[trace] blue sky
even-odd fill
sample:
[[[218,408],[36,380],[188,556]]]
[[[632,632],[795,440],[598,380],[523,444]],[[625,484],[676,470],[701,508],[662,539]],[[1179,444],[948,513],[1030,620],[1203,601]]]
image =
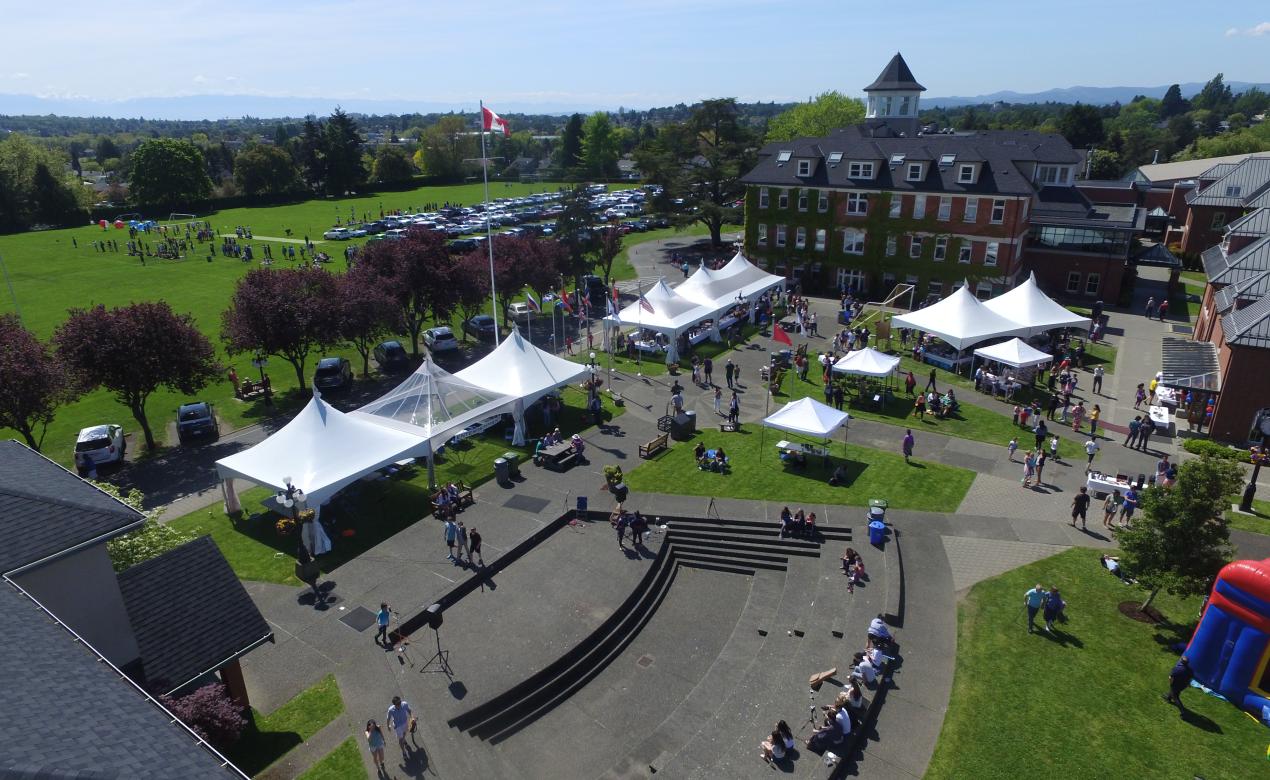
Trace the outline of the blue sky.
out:
[[[113,0],[107,3],[73,0],[28,4],[0,0],[6,27],[0,52],[0,93],[116,99],[213,93],[339,98],[382,98],[472,105],[479,96],[494,106],[536,104],[648,107],[726,95],[748,100],[797,100],[830,88],[855,96],[899,49],[931,96],[974,95],[1005,89],[1032,91],[1068,86],[1141,86],[1203,80],[1222,70],[1231,81],[1270,81],[1270,3],[1239,0],[1209,5],[1189,0],[1071,0],[1062,4],[1020,0],[911,0],[906,3],[744,0],[482,0],[478,2],[307,0]]]

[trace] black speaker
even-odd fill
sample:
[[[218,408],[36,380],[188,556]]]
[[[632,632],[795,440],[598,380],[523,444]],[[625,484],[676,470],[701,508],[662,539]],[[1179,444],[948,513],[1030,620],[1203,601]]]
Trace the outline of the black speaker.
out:
[[[440,604],[434,603],[426,609],[424,614],[429,628],[438,629],[443,623],[443,612]]]

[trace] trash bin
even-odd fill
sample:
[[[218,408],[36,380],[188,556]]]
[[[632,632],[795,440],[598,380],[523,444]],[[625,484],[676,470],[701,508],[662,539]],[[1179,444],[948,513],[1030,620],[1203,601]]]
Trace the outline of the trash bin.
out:
[[[497,482],[504,485],[510,482],[509,462],[504,458],[500,457],[494,460],[494,464],[495,474]]]
[[[691,434],[697,431],[696,422],[696,414],[695,410],[688,410],[683,413],[686,419],[684,424],[686,428],[687,433]]]
[[[873,520],[868,525],[870,543],[880,547],[884,544],[886,527],[885,523],[879,520]]]
[[[576,496],[576,511],[578,515],[585,514],[588,510],[588,496]]]
[[[509,478],[518,478],[520,474],[518,463],[520,458],[519,454],[514,452],[509,451],[502,454],[501,458],[507,462],[507,469]]]
[[[670,434],[671,438],[677,441],[683,441],[689,438],[691,431],[689,427],[689,419],[685,413],[679,413],[671,418]]]

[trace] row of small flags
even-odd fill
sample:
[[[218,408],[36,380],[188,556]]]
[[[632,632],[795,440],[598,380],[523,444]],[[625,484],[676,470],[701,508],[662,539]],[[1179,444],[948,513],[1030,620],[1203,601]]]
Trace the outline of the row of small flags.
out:
[[[570,297],[567,291],[562,288],[555,303],[556,308],[562,308],[569,314],[574,314],[574,308],[570,301]],[[610,288],[611,298],[606,303],[607,314],[614,317],[619,309],[618,291],[615,286]],[[542,313],[542,303],[532,293],[526,291],[526,304],[534,313]],[[579,301],[582,306],[582,313],[589,314],[591,307],[589,293],[583,291],[580,295]],[[655,309],[642,293],[638,297],[638,302],[641,308],[651,314],[655,314]]]

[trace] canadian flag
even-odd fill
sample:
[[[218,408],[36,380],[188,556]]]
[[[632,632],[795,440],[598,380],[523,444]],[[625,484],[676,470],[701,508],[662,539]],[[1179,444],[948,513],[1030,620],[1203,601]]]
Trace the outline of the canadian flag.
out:
[[[509,122],[498,115],[488,108],[482,106],[483,129],[490,131],[501,130],[506,138],[510,136]]]

